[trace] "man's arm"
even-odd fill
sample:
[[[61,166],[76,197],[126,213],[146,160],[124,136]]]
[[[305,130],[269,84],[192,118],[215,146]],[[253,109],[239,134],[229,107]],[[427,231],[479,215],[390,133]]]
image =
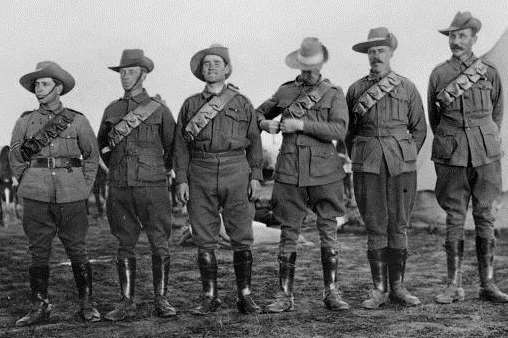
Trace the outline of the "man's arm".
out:
[[[416,88],[412,83],[408,88],[409,94],[409,100],[408,123],[408,129],[412,136],[415,141],[417,147],[418,153],[423,145],[426,138],[427,131],[427,127],[424,114],[424,110],[422,101],[421,97]]]
[[[335,93],[332,99],[331,107],[329,112],[328,121],[313,121],[303,120],[303,133],[308,134],[326,141],[338,140],[342,141],[345,139],[349,118],[346,102],[342,89],[338,88],[334,89]]]
[[[20,117],[16,122],[15,126],[13,130],[10,144],[10,148],[9,159],[11,168],[14,176],[19,182],[27,166],[26,162],[23,159],[20,150],[20,148],[24,140],[25,135],[27,127],[26,122],[26,118]]]
[[[494,74],[492,82],[493,88],[491,94],[491,99],[493,108],[492,111],[492,118],[497,125],[500,131],[501,129],[503,117],[503,90],[502,85],[499,74],[494,68]]]
[[[260,132],[257,122],[257,114],[252,105],[249,101],[246,101],[244,108],[250,117],[248,129],[247,133],[247,137],[250,141],[250,145],[246,148],[246,152],[247,160],[251,169],[251,174],[250,178],[257,180],[262,180],[262,165],[263,161],[262,146]]]
[[[179,113],[175,130],[174,143],[173,160],[173,164],[176,176],[175,181],[176,184],[187,183],[187,175],[190,157],[189,154],[189,145],[184,138],[183,133],[187,123],[186,119],[187,111],[187,102],[184,103]]]
[[[429,122],[432,132],[434,133],[440,121],[440,114],[439,109],[437,105],[436,91],[437,85],[437,81],[438,81],[436,73],[432,71],[431,77],[430,75],[427,94],[427,105]]]
[[[346,96],[346,102],[349,114],[349,123],[345,139],[345,143],[348,155],[351,156],[353,141],[355,135],[356,129],[356,121],[354,117],[354,112],[353,108],[354,108],[353,92],[352,87],[349,87]]]
[[[77,126],[77,140],[83,159],[83,166],[82,168],[85,180],[90,190],[91,190],[95,180],[98,168],[99,158],[99,150],[95,135],[91,126],[90,125],[88,120],[84,116],[79,119],[79,123]]]
[[[172,161],[174,149],[174,144],[176,123],[170,110],[164,105],[161,112],[162,118],[162,128],[161,132],[163,149],[164,149],[164,160],[165,166],[168,171],[172,169],[173,166]]]

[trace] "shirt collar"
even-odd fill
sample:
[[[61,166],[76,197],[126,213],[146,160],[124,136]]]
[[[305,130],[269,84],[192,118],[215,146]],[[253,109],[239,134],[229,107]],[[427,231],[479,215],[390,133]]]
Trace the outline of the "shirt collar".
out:
[[[56,109],[52,110],[46,108],[41,105],[39,107],[39,112],[45,115],[48,114],[56,114],[54,115],[61,113],[64,109],[64,108],[61,102],[57,107]]]
[[[138,104],[146,100],[149,96],[146,90],[146,89],[143,88],[142,92],[134,96],[130,96],[129,94],[125,94],[123,98],[125,100],[132,100]]]
[[[301,75],[298,75],[294,81],[297,86],[311,86],[313,87],[317,85],[323,81],[324,80],[322,75],[321,75],[316,83],[312,85],[308,84],[302,80]]]
[[[471,53],[471,54],[467,59],[463,60],[460,59],[452,55],[451,59],[450,57],[450,61],[453,65],[457,66],[461,66],[470,67],[473,62],[477,60],[477,57],[473,54],[475,53]]]
[[[208,92],[206,85],[205,87],[201,94],[204,99],[208,100],[210,97],[215,96],[219,96],[224,92],[227,87],[227,86],[225,83],[222,89],[219,93],[213,93],[209,91]]]
[[[377,82],[379,81],[391,72],[391,68],[388,68],[387,72],[381,75],[379,74],[373,73],[372,71],[367,75],[366,79],[370,81],[374,81]]]

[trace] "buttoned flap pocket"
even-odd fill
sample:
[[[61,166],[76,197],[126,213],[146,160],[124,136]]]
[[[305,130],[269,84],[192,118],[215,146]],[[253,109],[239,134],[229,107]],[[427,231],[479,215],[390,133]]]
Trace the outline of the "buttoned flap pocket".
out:
[[[334,147],[332,145],[329,147],[311,147],[311,155],[310,168],[309,172],[311,176],[316,177],[325,176],[331,174],[339,169],[340,163],[338,155]]]
[[[483,126],[479,126],[482,134],[485,149],[488,157],[495,157],[501,155],[501,143],[497,126],[493,123]]]
[[[437,158],[447,160],[451,158],[454,152],[457,147],[457,142],[454,133],[450,132],[445,132],[442,134],[436,133],[433,140],[432,149],[432,154]]]
[[[475,84],[472,88],[473,92],[474,108],[475,109],[481,108],[483,111],[492,109],[491,93],[493,89],[493,86],[491,82],[487,80],[481,80]]]
[[[224,131],[226,133],[230,132],[230,135],[234,137],[239,137],[241,136],[246,137],[248,126],[249,119],[248,116],[244,110],[239,109],[235,107],[227,107],[224,113],[227,118],[227,124]]]
[[[278,154],[275,168],[276,174],[278,173],[286,175],[297,175],[297,151],[296,146],[292,145],[282,146]]]
[[[387,107],[390,111],[390,117],[393,119],[402,121],[407,122],[409,117],[407,117],[409,110],[409,94],[406,89],[399,87],[391,91],[388,95],[390,99],[389,102],[389,106]]]
[[[137,180],[145,182],[164,182],[166,179],[166,173],[164,164],[161,156],[145,155],[141,155],[138,157],[138,161]]]
[[[331,99],[327,98],[323,98],[323,99],[316,103],[310,110],[311,114],[308,117],[309,121],[310,120],[322,121],[327,122],[329,118],[329,112],[332,106],[332,104]]]
[[[368,141],[364,139],[361,139],[355,138],[353,144],[351,154],[351,162],[354,164],[361,164],[364,162],[365,158],[365,152]]]
[[[72,124],[66,128],[51,144],[58,143],[54,146],[65,144],[65,149],[58,148],[58,149],[54,148],[53,150],[60,151],[67,151],[67,156],[74,156],[78,157],[81,155],[81,151],[79,147],[77,137],[78,139],[77,131],[75,125]]]
[[[412,139],[408,138],[404,138],[400,139],[397,139],[402,155],[404,162],[415,162],[417,158],[417,150],[415,142]]]
[[[157,112],[152,113],[148,118],[141,122],[137,129],[138,140],[141,142],[152,143],[160,143],[161,137],[161,129],[162,121],[161,114]]]

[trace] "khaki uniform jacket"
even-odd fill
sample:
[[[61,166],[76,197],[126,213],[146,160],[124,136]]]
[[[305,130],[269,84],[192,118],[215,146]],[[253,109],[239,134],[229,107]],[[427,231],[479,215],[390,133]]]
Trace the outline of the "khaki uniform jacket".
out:
[[[275,179],[279,182],[303,187],[328,184],[337,181],[345,176],[339,156],[331,140],[344,141],[348,124],[348,114],[343,92],[340,87],[332,86],[314,106],[301,117],[304,126],[302,132],[283,134],[282,144],[277,159],[275,170]],[[282,114],[282,119],[291,117],[285,110],[292,103],[303,93],[308,93],[313,90],[314,86],[304,84],[299,77],[297,79],[283,84],[272,97],[260,105],[257,109],[259,121],[266,119],[272,119]]]
[[[175,161],[176,184],[188,182],[188,171],[193,152],[219,153],[244,150],[250,169],[250,179],[262,180],[262,147],[260,134],[257,123],[257,116],[249,99],[240,93],[236,94],[226,105],[201,131],[193,141],[185,137],[186,133],[185,128],[189,122],[205,103],[215,95],[205,90],[186,99],[181,108],[176,129],[174,163]],[[228,87],[224,86],[223,91]]]
[[[499,76],[494,66],[486,61],[483,62],[489,67],[486,74],[461,96],[457,98],[448,106],[439,106],[436,95],[477,59],[474,55],[469,59],[463,62],[454,57],[439,65],[431,73],[428,89],[428,105],[430,126],[434,134],[434,139],[432,147],[432,160],[436,163],[465,167],[470,165],[476,167],[496,161],[502,156],[499,132],[503,116],[502,88]]]
[[[105,161],[109,169],[109,184],[116,187],[139,186],[168,186],[167,175],[172,167],[171,159],[173,150],[174,132],[176,123],[169,109],[162,102],[156,101],[162,104],[153,113],[136,128],[105,156]],[[98,142],[101,150],[108,145],[108,133],[114,125],[118,123],[126,114],[135,109],[140,105],[156,99],[152,98],[144,91],[133,97],[125,97],[113,102],[105,109],[98,135]]]
[[[361,172],[379,174],[384,155],[390,176],[394,176],[407,172],[416,171],[417,154],[425,141],[427,129],[422,101],[420,96],[414,84],[406,78],[402,77],[401,84],[383,97],[362,116],[358,116],[352,111],[358,100],[364,92],[379,80],[369,74],[352,84],[349,88],[346,98],[350,114],[350,122],[346,143],[352,162],[352,168],[354,172]]]
[[[99,154],[95,135],[86,117],[77,111],[73,121],[58,137],[31,158],[46,158],[51,157],[82,158],[82,167],[74,168],[40,168],[30,167],[28,162],[23,161],[20,151],[20,147],[24,140],[32,137],[51,119],[57,114],[68,108],[63,108],[59,111],[51,112],[40,108],[36,110],[25,112],[17,121],[12,134],[10,160],[13,173],[20,183],[18,190],[18,196],[43,202],[62,203],[74,202],[87,199],[94,183],[98,166]]]

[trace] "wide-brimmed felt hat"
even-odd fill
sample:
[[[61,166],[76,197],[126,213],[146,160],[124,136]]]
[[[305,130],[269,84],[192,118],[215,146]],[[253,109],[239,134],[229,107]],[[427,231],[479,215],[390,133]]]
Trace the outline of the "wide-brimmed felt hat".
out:
[[[59,95],[64,95],[73,89],[75,85],[75,81],[71,74],[66,71],[62,68],[56,63],[51,61],[42,61],[37,64],[35,71],[22,76],[19,81],[22,86],[29,91],[33,93],[35,92],[34,82],[38,79],[43,78],[52,78],[57,80],[61,82],[63,87],[62,93]]]
[[[212,44],[210,47],[199,51],[193,55],[190,61],[190,67],[191,71],[196,77],[202,81],[206,81],[205,80],[202,73],[202,61],[205,56],[210,55],[216,55],[222,57],[224,61],[229,67],[229,72],[225,75],[226,79],[229,78],[232,72],[232,67],[230,58],[228,48],[223,46],[219,44]]]
[[[386,46],[391,47],[394,51],[397,47],[398,43],[397,39],[394,34],[390,32],[386,27],[377,27],[370,30],[368,34],[367,41],[361,42],[356,44],[351,48],[355,51],[361,53],[368,53],[368,49],[372,47],[381,46]]]
[[[150,73],[154,68],[154,64],[152,60],[144,55],[144,51],[141,49],[125,49],[122,53],[120,63],[121,64],[117,66],[107,67],[114,71],[119,72],[120,69],[129,67],[133,67],[137,66],[142,67],[146,69],[147,73]]]
[[[439,30],[439,32],[447,36],[448,36],[450,32],[464,29],[469,28],[473,29],[473,31],[478,32],[481,28],[482,25],[479,19],[473,17],[469,11],[462,12],[458,11],[449,27],[444,29]]]
[[[286,56],[285,61],[286,65],[291,68],[303,70],[310,70],[320,66],[328,60],[328,51],[326,47],[320,42],[318,38],[312,37],[307,37],[303,39],[303,40],[299,49],[292,52]]]

